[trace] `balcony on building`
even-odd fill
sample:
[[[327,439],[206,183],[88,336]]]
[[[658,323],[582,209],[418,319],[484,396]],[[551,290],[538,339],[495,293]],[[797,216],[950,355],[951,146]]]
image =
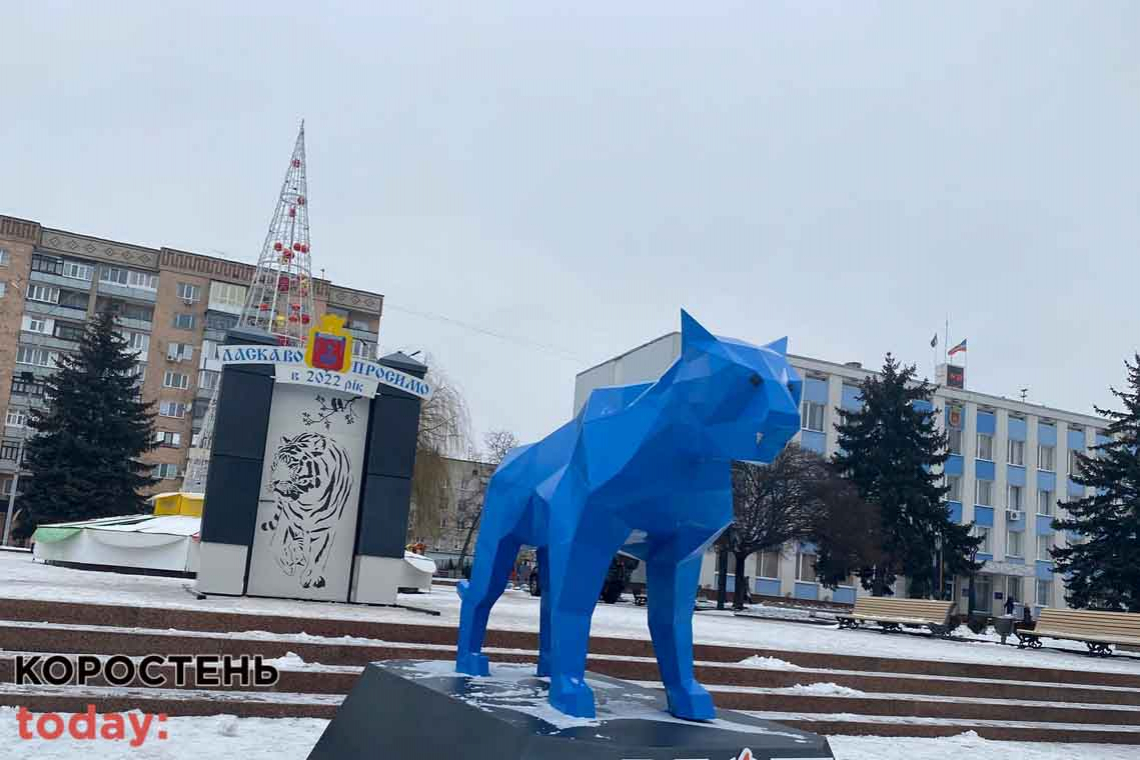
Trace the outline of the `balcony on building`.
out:
[[[76,320],[83,323],[86,319],[89,302],[89,292],[82,290],[75,290],[48,284],[29,282],[25,295],[25,314]]]
[[[32,256],[29,278],[30,282],[51,285],[66,289],[88,292],[97,267],[93,263],[36,252]]]
[[[335,315],[344,319],[345,326],[353,337],[367,341],[374,345],[378,339],[378,329],[379,319],[378,315],[355,311],[345,308],[331,305],[326,307],[326,313]]]
[[[227,331],[238,325],[239,315],[227,312],[219,312],[207,311],[205,319],[205,328],[203,336],[204,340],[213,342],[220,345],[225,343]]]
[[[109,311],[114,314],[120,327],[134,330],[151,331],[153,324],[154,310],[153,306],[135,303],[124,299],[101,296],[96,301],[96,312]]]
[[[101,265],[98,274],[97,291],[100,297],[105,296],[148,304],[153,304],[157,299],[158,274],[119,266]]]
[[[223,282],[213,281],[210,286],[207,304],[207,312],[214,312],[220,314],[229,314],[239,318],[243,310],[248,290],[246,286]]]

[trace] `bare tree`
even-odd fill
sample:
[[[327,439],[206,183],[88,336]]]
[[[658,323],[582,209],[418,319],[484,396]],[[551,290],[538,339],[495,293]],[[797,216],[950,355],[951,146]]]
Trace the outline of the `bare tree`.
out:
[[[789,541],[811,539],[820,520],[818,515],[824,510],[822,485],[830,476],[823,458],[795,444],[789,444],[768,466],[738,461],[733,464],[732,477],[733,481],[734,521],[723,539],[722,547],[734,555],[736,582],[733,604],[734,609],[743,609],[745,594],[745,565],[747,557],[756,552],[778,549]]]
[[[412,481],[412,511],[408,532],[415,537],[435,537],[440,533],[441,515],[448,505],[450,482],[450,475],[446,461],[448,457],[459,455],[469,447],[470,435],[470,422],[466,404],[459,390],[440,369],[429,369],[428,376],[434,386],[433,396],[421,405],[415,464]]]
[[[518,437],[512,432],[500,429],[488,431],[484,436],[485,453],[482,460],[493,466],[492,470],[497,468],[510,451],[519,445]],[[487,480],[483,480],[478,494],[471,502],[472,511],[465,539],[459,560],[459,567],[462,572],[472,539],[480,521],[483,509]]]
[[[849,582],[853,573],[877,566],[883,558],[883,535],[881,513],[877,504],[861,498],[856,486],[829,468],[829,478],[820,484],[822,508],[818,514],[818,522],[813,536],[817,549],[816,573],[818,582],[825,587],[832,588]]]

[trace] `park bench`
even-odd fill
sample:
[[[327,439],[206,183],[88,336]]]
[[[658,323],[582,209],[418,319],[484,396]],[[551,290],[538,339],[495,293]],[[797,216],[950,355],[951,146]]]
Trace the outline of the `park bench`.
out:
[[[1140,646],[1140,613],[1043,608],[1034,628],[1014,630],[1019,640],[1019,647],[1042,648],[1041,637],[1079,641],[1086,644],[1090,655],[1107,656],[1112,654],[1111,645]]]
[[[948,601],[862,596],[857,599],[853,609],[850,613],[836,613],[840,628],[854,629],[859,627],[862,623],[873,622],[878,624],[883,632],[898,631],[904,626],[915,627],[927,627],[934,635],[947,636],[952,629],[951,615],[956,603]]]

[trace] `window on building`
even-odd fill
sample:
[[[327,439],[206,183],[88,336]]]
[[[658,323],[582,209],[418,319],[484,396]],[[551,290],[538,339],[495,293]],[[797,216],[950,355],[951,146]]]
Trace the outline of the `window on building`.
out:
[[[949,490],[947,497],[949,501],[961,502],[961,477],[956,475],[949,475],[946,479]]]
[[[1008,440],[1008,464],[1018,466],[1024,466],[1024,449],[1025,445],[1024,441],[1016,440]]]
[[[8,266],[10,262],[10,254],[7,248],[0,247],[0,266]]]
[[[6,294],[7,283],[0,280],[0,299],[7,295]]]
[[[975,504],[983,506],[992,506],[992,488],[993,482],[988,480],[979,479],[975,481],[976,485],[976,495]]]
[[[957,428],[948,428],[949,450],[951,454],[962,455],[962,430]]]
[[[104,266],[100,272],[100,281],[105,283],[122,285],[126,285],[128,281],[128,270],[124,268],[110,267]]]
[[[1042,534],[1037,536],[1037,548],[1036,559],[1040,561],[1051,561],[1052,557],[1050,551],[1053,546],[1053,538],[1052,534]]]
[[[1023,532],[1008,530],[1007,535],[1006,556],[1011,557],[1020,558],[1024,556],[1023,551]]]
[[[240,309],[244,307],[247,291],[246,286],[214,281],[210,286],[210,305]]]
[[[157,275],[149,273],[131,270],[128,282],[130,286],[143,289],[152,290],[157,290],[158,279]]]
[[[201,350],[201,356],[203,361],[214,360],[218,359],[217,351],[218,343],[211,340],[203,340]]]
[[[63,275],[63,260],[38,254],[33,254],[31,261],[31,271],[57,275]]]
[[[136,288],[156,291],[158,278],[155,274],[122,268],[105,266],[100,270],[100,281],[105,283],[121,285]]]
[[[181,446],[181,433],[169,431],[155,431],[155,442],[162,446],[176,448]]]
[[[96,305],[96,312],[109,311],[117,317],[123,319],[135,320],[149,323],[153,321],[153,307],[105,298],[98,298]]]
[[[762,552],[757,555],[757,564],[756,573],[757,577],[771,579],[779,579],[779,568],[780,552]]]
[[[1039,445],[1038,450],[1038,469],[1046,471],[1054,471],[1055,467],[1055,447],[1051,445]]]
[[[25,299],[39,302],[55,304],[59,303],[60,295],[60,288],[37,283],[32,283],[28,285]]]
[[[1052,592],[1052,582],[1038,579],[1036,582],[1036,604],[1040,606],[1051,606]]]
[[[18,395],[26,395],[38,397],[43,395],[43,385],[37,382],[33,379],[27,379],[18,376],[12,378],[11,389],[11,393]]]
[[[0,481],[0,495],[6,500],[11,497],[14,482],[13,478],[9,477]]]
[[[20,364],[25,364],[42,367],[54,367],[57,353],[46,349],[37,347],[20,345],[17,350],[16,362]]]
[[[158,479],[173,479],[179,477],[178,465],[170,463],[163,463],[155,466],[152,475]]]
[[[1022,578],[1019,576],[1007,576],[1005,586],[1006,598],[1014,600],[1018,602],[1024,602],[1024,598],[1022,594]]]
[[[796,580],[804,582],[817,582],[817,576],[815,568],[815,563],[817,558],[816,554],[798,553],[796,565]]]
[[[974,536],[983,539],[978,547],[978,553],[985,554],[991,554],[990,536],[991,530],[988,526],[974,524],[972,532]]]
[[[189,387],[189,378],[187,374],[167,370],[164,374],[163,387],[178,389],[185,389]]]
[[[62,276],[88,282],[92,280],[94,273],[95,266],[75,261],[64,261],[62,269]]]
[[[0,444],[0,460],[4,460],[16,462],[19,460],[20,450],[20,443],[5,441]]]
[[[27,415],[26,410],[8,408],[6,415],[6,426],[21,428],[26,426],[27,420]]]
[[[1023,486],[1011,485],[1008,487],[1007,502],[1007,509],[1020,511],[1023,510]]]
[[[824,432],[825,406],[822,404],[805,400],[802,403],[802,427],[806,430],[818,432]]]
[[[146,333],[130,331],[120,331],[120,336],[124,338],[127,342],[129,350],[145,354],[149,349],[150,334]]]
[[[191,303],[196,303],[201,300],[201,289],[198,285],[189,283],[179,282],[177,285],[177,292],[178,298]]]
[[[161,401],[159,405],[159,415],[172,418],[184,418],[187,406],[187,404],[173,401]]]
[[[1052,491],[1046,490],[1038,490],[1037,513],[1043,515],[1053,515],[1054,495]]]
[[[53,328],[53,320],[38,316],[32,315],[25,315],[22,319],[22,328],[24,331],[42,334],[50,334]]]
[[[1083,450],[1079,449],[1070,449],[1068,453],[1068,467],[1069,477],[1071,478],[1080,474],[1080,466],[1078,458],[1078,454],[1083,453]]]
[[[180,329],[193,329],[195,322],[195,315],[188,313],[175,313],[173,320],[173,327]]]
[[[990,434],[980,433],[977,436],[977,459],[993,461],[993,438]]]
[[[81,340],[86,328],[82,325],[57,321],[54,326],[53,333],[54,337],[63,340],[77,342]]]
[[[352,345],[352,354],[355,356],[368,359],[372,358],[371,349],[371,344],[367,341],[359,339],[354,339]]]
[[[199,390],[214,390],[218,386],[221,374],[219,371],[201,370],[199,373],[198,386]]]
[[[167,343],[167,359],[171,361],[191,361],[193,357],[194,348],[193,344],[173,342]]]

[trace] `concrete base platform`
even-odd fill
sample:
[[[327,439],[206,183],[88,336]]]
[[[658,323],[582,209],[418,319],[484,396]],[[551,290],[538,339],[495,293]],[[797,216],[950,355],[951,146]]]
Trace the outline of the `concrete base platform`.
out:
[[[628,757],[643,760],[674,760],[678,758],[754,758],[760,760],[775,758],[833,758],[826,738],[732,711],[720,711],[716,721],[690,723],[667,714],[663,694],[606,676],[589,674],[598,710],[598,719],[577,719],[557,712],[547,702],[548,680],[535,677],[531,665],[494,665],[490,677],[480,678],[457,674],[452,663],[444,661],[396,661],[370,663],[309,756],[309,760],[385,760],[391,758],[460,756],[474,760],[617,760]]]

